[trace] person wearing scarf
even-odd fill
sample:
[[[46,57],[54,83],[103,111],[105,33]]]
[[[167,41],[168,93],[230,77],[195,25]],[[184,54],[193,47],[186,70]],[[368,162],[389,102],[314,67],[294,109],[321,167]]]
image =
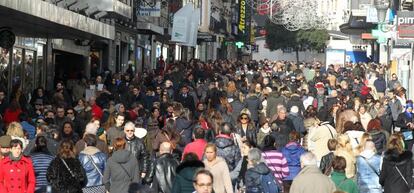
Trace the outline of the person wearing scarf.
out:
[[[4,158],[0,163],[0,192],[26,193],[34,193],[35,189],[36,180],[33,166],[32,161],[29,157],[23,156],[22,152],[23,146],[23,142],[18,139],[13,139],[10,143],[10,147],[11,147],[10,151],[9,156]]]
[[[412,101],[408,101],[405,107],[405,111],[398,116],[395,126],[400,128],[400,132],[404,135],[403,136],[405,147],[407,150],[411,150],[414,143],[413,131],[414,127],[413,112],[413,105]]]

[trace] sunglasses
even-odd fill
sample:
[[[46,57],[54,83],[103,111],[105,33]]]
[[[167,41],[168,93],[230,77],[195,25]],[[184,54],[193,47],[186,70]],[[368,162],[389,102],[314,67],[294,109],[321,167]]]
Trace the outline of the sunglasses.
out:
[[[124,130],[127,132],[134,132],[134,130]]]
[[[241,120],[248,120],[248,117],[241,117]]]

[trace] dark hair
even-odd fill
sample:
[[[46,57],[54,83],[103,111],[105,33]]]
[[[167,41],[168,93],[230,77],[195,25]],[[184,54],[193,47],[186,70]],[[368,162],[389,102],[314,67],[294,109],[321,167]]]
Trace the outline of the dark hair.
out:
[[[205,135],[205,133],[204,129],[200,127],[196,127],[194,133],[195,140],[196,139],[204,139]]]
[[[47,146],[47,140],[45,136],[37,136],[35,142],[35,146],[33,150],[31,151],[34,153],[43,153],[50,154],[48,149]]]
[[[296,142],[300,140],[300,134],[296,131],[291,131],[289,134],[289,141],[295,141]]]
[[[335,156],[332,161],[332,166],[335,171],[341,172],[345,172],[346,165],[346,161],[344,157],[339,156]]]
[[[97,143],[97,140],[96,135],[90,134],[85,134],[85,137],[84,135],[83,139],[85,142],[87,146],[93,146],[95,147]]]
[[[274,137],[273,137],[270,135],[266,135],[264,138],[262,143],[263,147],[263,151],[267,151],[276,149],[275,146],[276,141],[275,141]]]
[[[197,170],[193,178],[193,182],[196,183],[197,183],[197,179],[198,175],[206,175],[210,177],[213,183],[214,179],[212,173],[210,171],[203,168],[202,168],[198,170]]]
[[[25,113],[23,112],[19,114],[18,117],[20,122],[27,121],[28,121],[28,115]]]
[[[75,158],[76,156],[74,150],[74,145],[72,141],[73,140],[65,139],[67,140],[63,140],[60,145],[58,151],[58,157],[65,159],[71,158]]]
[[[198,161],[199,159],[197,155],[198,154],[196,154],[192,152],[188,152],[190,153],[186,153],[183,157],[182,163],[183,162],[189,162]]]
[[[17,147],[19,144],[20,146],[23,150],[23,142],[21,140],[17,139],[12,139],[10,142],[10,147]]]
[[[337,144],[338,146],[338,141],[335,139],[329,139],[327,143],[327,144],[329,151],[333,151],[336,150]]]
[[[230,124],[226,122],[224,123],[222,123],[221,128],[220,130],[221,134],[230,135],[232,131],[232,127],[231,124]]]

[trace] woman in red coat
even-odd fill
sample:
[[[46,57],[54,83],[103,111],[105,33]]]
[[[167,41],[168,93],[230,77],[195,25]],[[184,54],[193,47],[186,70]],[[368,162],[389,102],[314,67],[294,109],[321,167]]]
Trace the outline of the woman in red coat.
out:
[[[17,139],[13,139],[10,143],[11,148],[9,156],[4,159],[0,162],[0,193],[34,193],[35,187],[35,177],[33,165],[31,159],[27,157],[22,155],[22,147],[23,145],[21,141]]]
[[[12,100],[9,106],[5,111],[4,115],[3,120],[6,125],[10,124],[12,122],[19,122],[18,116],[22,111],[17,101],[16,100]]]

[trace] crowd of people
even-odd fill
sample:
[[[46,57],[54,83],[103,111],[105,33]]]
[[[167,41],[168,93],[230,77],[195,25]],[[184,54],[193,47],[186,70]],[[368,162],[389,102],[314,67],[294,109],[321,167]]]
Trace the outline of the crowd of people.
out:
[[[135,192],[176,193],[274,193],[279,192],[290,193],[383,193],[408,193],[412,188],[413,177],[412,150],[414,142],[413,102],[406,97],[406,91],[394,73],[387,79],[388,66],[372,63],[348,63],[344,66],[336,65],[325,65],[319,62],[302,63],[262,60],[245,63],[235,60],[222,60],[203,62],[195,60],[159,65],[158,69],[135,73],[131,69],[124,73],[98,73],[92,79],[80,78],[76,80],[57,81],[55,90],[36,89],[31,93],[23,93],[17,86],[11,94],[0,89],[0,192],[29,193],[63,193],[98,192],[125,193]]]

